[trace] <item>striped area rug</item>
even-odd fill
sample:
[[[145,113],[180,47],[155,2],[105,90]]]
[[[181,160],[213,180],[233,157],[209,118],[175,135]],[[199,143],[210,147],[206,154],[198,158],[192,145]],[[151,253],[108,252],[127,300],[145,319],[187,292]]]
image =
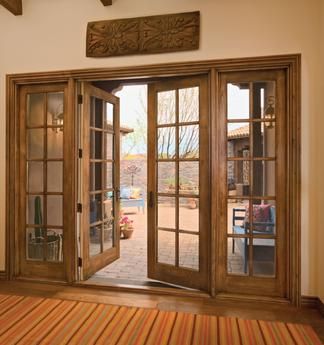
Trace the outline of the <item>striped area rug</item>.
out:
[[[0,295],[0,345],[25,344],[31,345],[38,344],[59,345],[68,344],[87,345],[91,344],[152,345],[162,345],[166,344],[177,345],[281,345],[321,345],[320,340],[310,326],[297,324],[238,319],[229,317],[220,317],[179,312],[162,311],[155,309],[148,309],[72,301],[33,297]]]

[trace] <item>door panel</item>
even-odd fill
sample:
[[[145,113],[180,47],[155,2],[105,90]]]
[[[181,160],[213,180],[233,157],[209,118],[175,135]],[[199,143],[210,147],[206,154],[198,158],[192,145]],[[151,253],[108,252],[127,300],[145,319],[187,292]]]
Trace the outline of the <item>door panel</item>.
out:
[[[287,200],[287,165],[285,82],[285,74],[283,70],[271,71],[228,73],[221,73],[221,90],[219,95],[220,113],[219,140],[224,144],[219,147],[220,152],[219,157],[220,180],[228,182],[221,185],[222,192],[218,196],[218,202],[225,217],[221,218],[219,225],[221,243],[219,254],[221,264],[217,272],[217,284],[221,291],[280,297],[287,297],[287,289],[286,278],[288,273],[286,208]]]
[[[207,77],[193,77],[175,81],[161,82],[149,84],[149,100],[148,109],[149,119],[148,176],[149,205],[148,212],[148,275],[151,278],[196,289],[209,290],[209,244],[210,240],[208,171],[209,167],[208,110]]]
[[[82,188],[83,202],[81,235],[82,241],[83,279],[87,279],[98,270],[119,258],[119,164],[120,146],[119,123],[119,98],[85,83],[83,89],[84,102],[83,107],[83,141],[82,172]]]

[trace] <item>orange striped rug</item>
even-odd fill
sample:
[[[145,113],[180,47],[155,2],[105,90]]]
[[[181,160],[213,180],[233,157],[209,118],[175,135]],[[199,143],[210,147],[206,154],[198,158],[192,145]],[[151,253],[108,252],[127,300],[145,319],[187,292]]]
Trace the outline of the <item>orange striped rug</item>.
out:
[[[72,301],[44,298],[0,295],[0,345],[23,344],[29,345],[40,344],[58,345],[69,344],[103,344],[108,345],[112,344],[131,345],[137,344],[158,345],[168,344],[177,345],[253,345],[312,345],[321,345],[320,340],[310,326],[297,324],[238,319],[229,317],[220,317],[179,312],[162,311],[155,309],[148,309]]]

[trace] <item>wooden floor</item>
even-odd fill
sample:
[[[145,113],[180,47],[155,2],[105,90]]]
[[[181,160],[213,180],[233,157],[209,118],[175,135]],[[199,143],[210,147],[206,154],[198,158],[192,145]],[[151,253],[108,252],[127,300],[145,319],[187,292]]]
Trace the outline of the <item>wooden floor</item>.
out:
[[[119,305],[152,308],[157,308],[161,310],[190,312],[201,314],[210,314],[220,316],[232,316],[241,318],[301,323],[308,324],[312,326],[319,336],[322,342],[324,342],[324,319],[317,310],[309,308],[297,308],[285,305],[280,305],[271,303],[226,301],[200,297],[184,297],[165,295],[108,291],[103,289],[95,289],[84,287],[76,287],[25,282],[10,282],[0,281],[0,293],[29,296],[52,297],[62,299],[104,303],[114,305]]]

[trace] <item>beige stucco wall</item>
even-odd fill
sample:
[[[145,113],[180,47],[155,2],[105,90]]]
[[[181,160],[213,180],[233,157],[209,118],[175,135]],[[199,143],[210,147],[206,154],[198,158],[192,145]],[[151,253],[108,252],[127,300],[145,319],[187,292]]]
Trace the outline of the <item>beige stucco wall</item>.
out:
[[[292,53],[302,53],[302,290],[303,294],[324,296],[324,278],[318,278],[324,261],[324,251],[318,240],[324,243],[321,229],[322,221],[319,215],[324,212],[320,207],[324,200],[320,190],[324,190],[323,179],[319,177],[324,175],[324,148],[321,138],[323,127],[319,125],[321,118],[320,85],[321,87],[320,43],[323,37],[320,30],[321,6],[322,0],[176,0],[136,0],[115,0],[113,6],[104,8],[99,0],[24,0],[24,16],[15,17],[1,7],[0,12],[0,106],[0,270],[4,270],[5,208],[5,75],[9,73],[27,72],[94,67],[129,66],[133,65],[194,60],[256,56]],[[147,56],[138,56],[103,59],[90,59],[85,57],[85,35],[87,22],[95,20],[188,11],[201,10],[201,46],[198,51]]]

